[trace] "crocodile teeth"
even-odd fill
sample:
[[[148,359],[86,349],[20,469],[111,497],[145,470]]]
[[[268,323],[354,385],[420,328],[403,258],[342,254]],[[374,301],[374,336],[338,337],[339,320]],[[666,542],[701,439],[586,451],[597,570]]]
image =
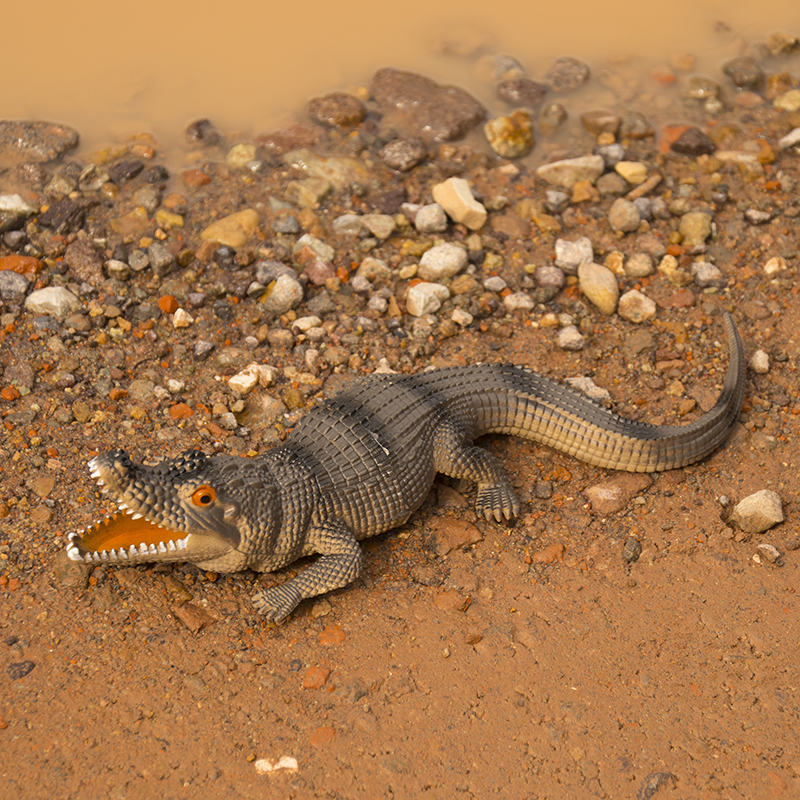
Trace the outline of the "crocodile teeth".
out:
[[[171,552],[175,552],[177,549],[174,541],[170,539],[167,543],[168,550]]]
[[[159,553],[165,554],[168,552],[165,544],[162,540],[158,545],[158,549]]]

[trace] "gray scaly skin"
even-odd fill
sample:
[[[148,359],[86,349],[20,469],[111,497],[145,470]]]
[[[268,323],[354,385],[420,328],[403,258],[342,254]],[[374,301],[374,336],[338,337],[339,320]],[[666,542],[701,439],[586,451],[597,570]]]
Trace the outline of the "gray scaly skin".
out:
[[[575,391],[525,368],[497,363],[447,368],[411,375],[373,375],[305,414],[284,444],[252,459],[190,451],[152,466],[135,465],[123,450],[103,454],[90,461],[91,474],[121,510],[81,533],[70,534],[69,558],[89,563],[193,562],[203,569],[224,572],[241,570],[274,571],[306,555],[319,554],[317,562],[280,586],[255,593],[253,603],[264,616],[277,621],[287,616],[301,600],[350,584],[362,569],[363,555],[358,541],[403,524],[425,499],[437,473],[477,482],[477,512],[487,519],[509,519],[519,513],[519,503],[503,469],[493,455],[472,442],[486,433],[508,433],[542,442],[596,466],[638,472],[674,469],[700,460],[724,443],[739,415],[744,393],[745,367],[742,343],[731,315],[723,316],[729,343],[730,361],[722,393],[713,409],[687,427],[655,426],[618,417]]]

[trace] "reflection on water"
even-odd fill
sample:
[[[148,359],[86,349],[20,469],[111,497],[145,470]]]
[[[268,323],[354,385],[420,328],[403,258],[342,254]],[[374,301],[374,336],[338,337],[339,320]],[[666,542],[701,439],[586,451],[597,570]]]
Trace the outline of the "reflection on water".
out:
[[[16,74],[2,83],[2,118],[44,118],[66,122],[80,129],[86,148],[124,137],[137,130],[152,130],[163,143],[175,141],[189,119],[210,116],[221,128],[250,134],[275,127],[300,109],[310,96],[367,82],[377,67],[388,65],[424,73],[439,81],[456,83],[490,103],[490,94],[473,67],[479,54],[505,52],[518,58],[532,78],[541,77],[556,56],[573,55],[590,63],[596,76],[609,71],[595,102],[648,91],[651,70],[687,50],[695,55],[694,71],[718,74],[719,65],[776,29],[797,32],[800,22],[796,0],[774,0],[766,7],[734,0],[677,0],[669,4],[623,0],[610,4],[589,0],[555,3],[509,0],[499,5],[480,0],[405,0],[401,3],[382,4],[369,0],[221,4],[210,0],[116,4],[87,0],[77,5],[47,0],[35,5],[16,3],[4,9],[4,61]]]

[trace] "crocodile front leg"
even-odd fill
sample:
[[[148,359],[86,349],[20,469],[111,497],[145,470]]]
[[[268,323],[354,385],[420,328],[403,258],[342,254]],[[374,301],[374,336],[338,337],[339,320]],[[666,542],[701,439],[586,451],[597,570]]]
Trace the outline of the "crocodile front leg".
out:
[[[288,616],[303,599],[310,598],[347,585],[353,581],[361,571],[364,559],[361,547],[348,526],[338,521],[329,521],[309,529],[305,536],[307,552],[316,552],[322,555],[317,561],[294,578],[276,587],[259,591],[252,598],[252,602],[260,614],[277,622]]]

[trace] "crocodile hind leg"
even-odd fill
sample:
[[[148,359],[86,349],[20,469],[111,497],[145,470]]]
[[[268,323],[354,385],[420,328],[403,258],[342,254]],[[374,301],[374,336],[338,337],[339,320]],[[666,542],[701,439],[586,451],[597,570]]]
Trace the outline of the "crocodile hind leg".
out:
[[[437,472],[455,478],[466,478],[476,482],[478,489],[476,504],[476,512],[488,520],[494,519],[499,522],[504,518],[508,520],[518,515],[520,508],[520,504],[504,469],[493,455],[485,449],[472,445],[471,439],[457,423],[445,422],[437,429],[434,441],[434,462]]]
[[[329,521],[309,529],[306,534],[306,553],[315,552],[322,554],[319,559],[292,579],[278,586],[260,591],[252,596],[252,602],[260,614],[277,622],[288,616],[302,600],[345,586],[353,581],[361,571],[363,564],[363,551],[348,526],[339,521]]]

